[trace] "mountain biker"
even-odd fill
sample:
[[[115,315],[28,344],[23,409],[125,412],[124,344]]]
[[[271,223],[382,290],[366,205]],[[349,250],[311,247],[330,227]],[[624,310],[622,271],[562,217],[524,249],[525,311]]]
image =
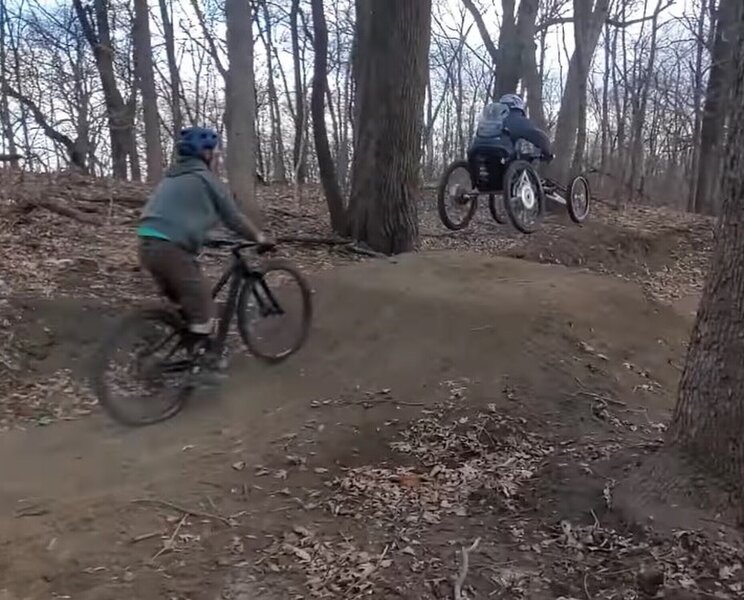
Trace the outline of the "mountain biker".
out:
[[[229,192],[212,170],[220,139],[214,130],[201,127],[189,127],[181,131],[177,144],[177,160],[151,195],[142,212],[138,228],[140,263],[152,276],[163,294],[182,309],[197,348],[208,348],[208,341],[215,324],[216,310],[209,283],[203,276],[196,258],[205,240],[208,231],[221,222],[236,233],[261,245],[271,245],[269,238],[239,210]],[[216,370],[216,356],[204,361],[206,369]]]
[[[474,138],[468,151],[468,159],[473,180],[481,182],[487,174],[490,182],[483,182],[491,188],[499,186],[493,179],[497,179],[503,169],[495,169],[494,162],[503,165],[516,158],[519,141],[524,140],[536,146],[546,160],[552,160],[553,156],[551,143],[547,135],[528,118],[524,100],[518,94],[505,94],[498,101],[487,105],[482,112]],[[488,173],[482,171],[479,166],[483,166]]]

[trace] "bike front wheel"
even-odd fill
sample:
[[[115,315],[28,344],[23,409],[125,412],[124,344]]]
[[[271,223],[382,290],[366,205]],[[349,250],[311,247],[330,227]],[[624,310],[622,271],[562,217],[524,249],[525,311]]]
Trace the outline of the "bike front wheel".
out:
[[[545,195],[540,178],[530,163],[520,160],[516,160],[509,165],[504,176],[504,203],[507,215],[516,229],[525,234],[531,234],[539,229],[544,215]]]
[[[263,361],[271,363],[281,362],[299,350],[307,339],[312,318],[312,294],[309,284],[298,270],[286,261],[276,259],[267,261],[260,270],[260,275],[247,279],[241,289],[238,301],[238,317],[237,322],[240,335],[245,345],[252,354]]]
[[[136,311],[121,320],[99,348],[92,366],[91,384],[102,408],[117,421],[128,426],[143,426],[163,421],[173,416],[181,410],[191,390],[190,375],[193,362],[190,351],[184,341],[184,326],[182,320],[172,311],[161,309]]]

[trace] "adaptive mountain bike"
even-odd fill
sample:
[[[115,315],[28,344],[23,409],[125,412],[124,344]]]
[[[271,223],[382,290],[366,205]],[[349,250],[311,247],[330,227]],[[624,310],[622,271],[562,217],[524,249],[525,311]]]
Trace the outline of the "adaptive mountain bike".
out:
[[[123,318],[106,338],[94,360],[91,383],[101,405],[115,420],[130,426],[140,426],[156,423],[172,417],[182,409],[196,384],[204,356],[204,341],[195,342],[195,336],[188,331],[183,315],[177,308],[139,308]],[[207,241],[206,247],[214,249],[230,249],[230,263],[214,287],[211,295],[217,299],[223,288],[228,289],[221,307],[217,333],[207,341],[211,354],[224,357],[233,317],[237,314],[237,328],[243,342],[253,356],[267,363],[282,362],[301,348],[307,338],[312,316],[311,290],[303,276],[289,263],[281,259],[252,260],[246,256],[246,250],[253,249],[256,256],[269,250],[253,243],[224,239]]]
[[[577,224],[583,223],[589,215],[591,195],[588,180],[582,174],[573,178],[566,189],[551,179],[540,177],[534,165],[545,158],[540,155],[530,154],[510,155],[497,153],[488,161],[473,166],[465,160],[459,160],[450,164],[440,180],[438,191],[438,211],[443,224],[451,230],[462,230],[469,224],[477,209],[479,196],[488,195],[490,213],[498,223],[503,224],[509,220],[518,231],[527,234],[539,230],[545,212],[546,200],[566,206],[570,217]]]

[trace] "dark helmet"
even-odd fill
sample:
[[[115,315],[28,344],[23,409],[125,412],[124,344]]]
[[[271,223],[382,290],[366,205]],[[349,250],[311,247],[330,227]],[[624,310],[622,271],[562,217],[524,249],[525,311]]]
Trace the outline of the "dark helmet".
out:
[[[512,110],[519,110],[526,114],[526,106],[524,101],[519,95],[515,94],[505,94],[500,98],[499,102],[507,106]]]
[[[220,141],[219,135],[212,129],[195,126],[193,127],[185,128],[181,130],[177,145],[178,154],[182,156],[189,156],[200,157],[205,150],[213,150],[219,145]]]

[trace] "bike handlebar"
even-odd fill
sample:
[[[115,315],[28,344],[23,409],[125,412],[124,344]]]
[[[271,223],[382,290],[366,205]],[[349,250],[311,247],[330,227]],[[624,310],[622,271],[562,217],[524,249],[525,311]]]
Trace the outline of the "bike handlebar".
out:
[[[518,159],[527,161],[531,162],[533,161],[550,162],[554,157],[551,155],[546,155],[542,153],[527,153],[518,155]]]

